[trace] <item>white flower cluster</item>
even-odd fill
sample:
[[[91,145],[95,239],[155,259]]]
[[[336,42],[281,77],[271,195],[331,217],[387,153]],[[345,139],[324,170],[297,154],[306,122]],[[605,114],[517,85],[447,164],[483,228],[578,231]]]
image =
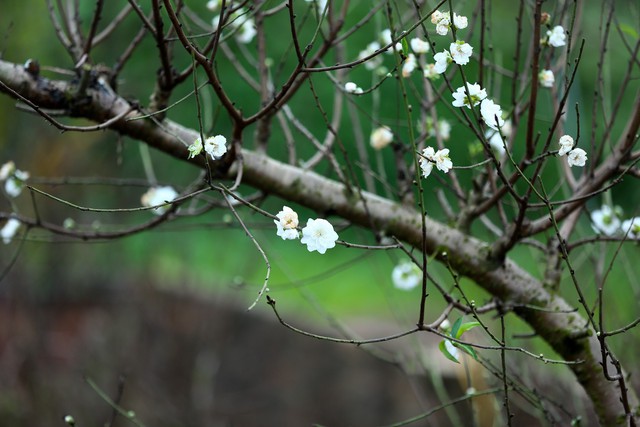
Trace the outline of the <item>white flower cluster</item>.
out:
[[[325,254],[326,250],[335,247],[338,236],[333,227],[327,220],[319,218],[320,219],[308,219],[307,224],[302,230],[302,237],[300,241],[307,246],[309,252],[317,251],[321,254]],[[287,206],[283,206],[283,209],[275,216],[279,219],[273,221],[277,228],[277,235],[284,240],[294,240],[300,237],[298,230],[298,217],[297,213]]]
[[[546,33],[547,38],[543,39],[543,44],[547,44],[553,47],[560,47],[566,44],[565,39],[566,41],[565,29],[559,25],[548,31]]]
[[[587,155],[584,149],[578,148],[573,148],[575,144],[574,140],[571,136],[567,135],[563,135],[559,140],[560,149],[559,150],[558,155],[561,156],[567,155],[567,162],[570,167],[576,166],[580,167],[584,167],[586,163],[587,159]]]
[[[441,12],[436,10],[431,16],[431,22],[436,25],[436,33],[440,35],[447,35],[449,30],[451,27],[451,15],[448,11],[446,12]],[[453,26],[457,29],[465,29],[468,25],[468,20],[465,16],[461,16],[453,13]]]
[[[434,163],[437,169],[447,174],[453,166],[451,159],[449,157],[449,149],[442,149],[435,151],[433,147],[429,146],[422,151],[419,162],[423,177],[427,178],[431,173],[434,165]]]
[[[26,181],[29,179],[30,175],[28,172],[19,170],[15,167],[14,161],[9,161],[0,168],[0,182],[4,182],[4,190],[8,196],[15,198],[20,195],[25,186]]]
[[[344,86],[344,91],[348,93],[361,94],[363,93],[363,89],[358,86],[353,82],[347,82]]]
[[[221,135],[216,135],[216,136],[205,138],[204,146],[199,136],[188,148],[189,155],[188,158],[193,158],[200,154],[203,150],[211,156],[215,160],[223,156],[227,151],[226,145],[227,141],[225,137]]]
[[[157,215],[163,215],[169,208],[170,203],[177,198],[178,194],[171,186],[159,186],[157,187],[152,187],[141,196],[141,202],[144,207],[152,207],[157,206],[152,212]]]
[[[545,69],[540,72],[538,76],[539,82],[542,87],[549,88],[553,87],[555,80],[554,74],[552,70]]]
[[[608,205],[603,205],[600,209],[594,210],[591,214],[591,227],[596,233],[608,236],[622,235],[630,239],[640,239],[640,217],[633,217],[623,221],[621,220],[622,214],[622,209],[618,207],[613,208]]]

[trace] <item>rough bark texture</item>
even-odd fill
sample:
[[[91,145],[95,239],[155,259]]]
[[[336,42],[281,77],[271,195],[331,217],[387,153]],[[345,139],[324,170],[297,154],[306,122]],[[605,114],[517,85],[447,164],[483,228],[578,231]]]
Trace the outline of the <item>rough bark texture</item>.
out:
[[[508,306],[515,306],[514,311],[523,319],[567,361],[583,361],[570,366],[591,399],[603,425],[625,425],[624,413],[616,383],[605,380],[600,363],[600,346],[592,329],[585,330],[586,320],[577,313],[568,313],[572,308],[561,298],[546,291],[541,283],[507,257],[501,266],[487,260],[488,244],[430,218],[426,218],[426,247],[430,254],[436,253],[436,259],[447,262],[459,273],[471,279]],[[420,249],[422,236],[420,214],[416,211],[370,193],[350,195],[341,183],[247,150],[241,150],[244,183],[325,214],[333,214],[367,228],[375,227]],[[99,123],[114,117],[130,108],[130,104],[106,86],[97,85],[88,91],[86,101],[70,103],[72,87],[69,83],[58,81],[36,80],[18,65],[0,61],[0,80],[23,97],[44,108],[67,109],[72,116],[81,116]],[[160,127],[149,120],[126,121],[122,119],[112,125],[111,129],[144,142],[179,159],[187,160],[187,147],[198,135],[197,131],[167,120]],[[638,400],[631,389],[629,395],[631,408],[637,413]],[[134,110],[128,116],[133,117],[141,114]],[[543,310],[527,308],[540,306]],[[9,92],[0,86],[0,91]]]

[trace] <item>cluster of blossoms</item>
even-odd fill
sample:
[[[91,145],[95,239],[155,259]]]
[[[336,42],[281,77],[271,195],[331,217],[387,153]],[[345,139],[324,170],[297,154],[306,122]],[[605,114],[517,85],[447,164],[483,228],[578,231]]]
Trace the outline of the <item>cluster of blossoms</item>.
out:
[[[326,250],[335,247],[338,236],[333,227],[327,220],[319,218],[320,219],[308,219],[306,226],[302,230],[302,237],[300,241],[307,246],[309,252],[317,251],[321,254],[325,254]],[[297,213],[287,206],[283,206],[283,209],[275,216],[279,219],[273,221],[277,228],[277,235],[284,240],[294,240],[299,238],[300,234],[297,229],[299,223]]]
[[[419,285],[422,281],[422,272],[418,266],[411,262],[405,262],[395,266],[392,272],[392,282],[395,287],[402,290],[410,290]]]
[[[453,166],[452,162],[449,157],[449,149],[442,149],[435,151],[433,147],[429,146],[424,149],[421,154],[419,163],[424,178],[428,177],[432,171],[434,163],[437,169],[447,174]]]
[[[177,198],[178,194],[171,186],[159,186],[151,188],[141,196],[141,202],[144,207],[152,207],[157,206],[152,212],[157,215],[163,215],[169,208],[170,203]]]
[[[546,37],[540,43],[549,45],[553,47],[560,47],[565,45],[567,43],[565,42],[566,38],[565,31],[563,27],[558,25],[551,29],[546,32]]]
[[[347,82],[344,87],[345,92],[350,93],[358,94],[362,94],[363,93],[363,89],[358,86],[353,82]]]
[[[257,33],[255,27],[255,22],[248,14],[248,10],[244,8],[238,8],[228,19],[228,26],[233,32],[236,39],[239,43],[246,44],[250,43]],[[208,9],[213,12],[217,11],[221,6],[221,0],[210,0],[207,4]],[[216,15],[212,20],[212,26],[215,31],[217,29],[220,19],[220,15]]]
[[[200,154],[203,150],[211,156],[215,160],[223,156],[227,151],[226,145],[227,141],[225,137],[221,135],[218,135],[206,138],[204,144],[199,136],[188,148],[189,154],[188,159],[193,158]]]
[[[435,11],[431,16],[431,22],[436,25],[436,30],[437,34],[442,35],[447,35],[452,23],[451,18],[451,14],[448,12],[443,12]],[[461,16],[453,13],[453,26],[457,29],[465,29],[468,25],[468,20],[465,16]]]
[[[575,144],[574,140],[571,136],[567,135],[563,135],[559,140],[560,149],[559,150],[558,155],[561,156],[567,155],[567,162],[570,167],[576,166],[581,167],[585,166],[587,159],[587,155],[584,149],[578,148],[573,148]]]
[[[596,210],[591,213],[591,227],[596,233],[608,236],[625,235],[630,239],[640,239],[640,217],[633,217],[623,221],[621,220],[622,214],[622,209],[617,206],[613,208],[608,205],[603,205],[600,209]]]
[[[4,182],[4,190],[8,196],[15,198],[21,194],[26,182],[30,176],[29,172],[18,170],[13,161],[9,161],[0,168],[0,182]]]

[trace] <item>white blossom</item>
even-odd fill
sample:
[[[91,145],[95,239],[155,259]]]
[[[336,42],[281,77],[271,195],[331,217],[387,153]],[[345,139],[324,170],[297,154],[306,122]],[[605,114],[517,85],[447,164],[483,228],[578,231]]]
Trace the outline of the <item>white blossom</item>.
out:
[[[603,205],[600,209],[596,210],[591,213],[591,225],[594,231],[599,234],[603,234],[607,236],[612,236],[620,231],[621,222],[615,209],[608,205]]]
[[[424,78],[434,80],[438,78],[440,73],[436,70],[436,68],[435,64],[431,63],[425,65],[424,70]],[[446,64],[445,66],[445,71],[446,69]]]
[[[237,41],[243,44],[247,44],[251,42],[257,33],[255,26],[254,20],[251,18],[247,18],[240,26],[238,30],[235,35]]]
[[[298,217],[297,213],[287,206],[283,206],[283,209],[275,216],[279,219],[274,221],[277,228],[277,236],[281,237],[284,240],[293,240],[299,238],[299,234],[297,230],[298,224]]]
[[[480,110],[483,121],[492,129],[496,130],[504,124],[504,121],[502,117],[502,111],[500,105],[496,104],[490,99],[487,98],[482,101]],[[496,121],[496,116],[497,118],[497,124]]]
[[[471,56],[473,48],[469,44],[462,41],[456,41],[456,43],[450,43],[450,50],[453,61],[460,65],[464,65],[468,63]]]
[[[392,43],[393,39],[392,38],[391,30],[390,29],[386,29],[382,31],[380,35],[380,39],[385,46],[386,46]],[[387,49],[386,52],[388,54],[392,54],[394,50],[397,51],[401,51],[403,50],[402,45],[399,41],[393,48],[394,49]]]
[[[413,53],[409,53],[409,54],[405,60],[402,67],[402,75],[406,78],[410,76],[413,72],[417,66],[417,61],[415,56]]]
[[[446,71],[448,64],[452,62],[452,58],[450,52],[445,50],[445,51],[437,53],[434,56],[435,63],[434,68],[437,73],[440,74],[444,73]]]
[[[498,159],[502,158],[506,154],[506,150],[504,146],[503,139],[500,134],[499,130],[487,129],[485,132],[485,136],[487,139],[490,146]]]
[[[457,88],[456,92],[452,94],[454,98],[452,105],[456,107],[461,107],[465,106],[468,108],[478,105],[481,101],[485,99],[487,95],[486,90],[481,88],[479,84],[475,83],[471,84],[468,84],[469,96],[467,96],[466,90],[464,86]]]
[[[419,38],[412,38],[410,41],[410,45],[412,50],[417,54],[422,54],[426,53],[430,51],[430,46],[428,42],[423,40]]]
[[[353,82],[347,82],[344,87],[345,91],[348,93],[352,93],[359,94],[363,93],[363,90]]]
[[[205,141],[204,148],[207,153],[214,159],[217,159],[223,156],[227,151],[226,143],[227,141],[225,137],[221,135],[215,135],[217,136],[207,138]]]
[[[453,166],[452,162],[449,157],[449,149],[444,148],[439,150],[434,154],[433,159],[435,162],[437,169],[445,173],[447,173]]]
[[[464,16],[458,15],[454,13],[453,19],[453,23],[457,30],[458,29],[463,29],[467,27],[468,25],[468,20],[466,16]]]
[[[361,60],[373,54],[381,48],[380,43],[374,41],[369,44],[365,49],[360,52],[358,56],[358,60]],[[377,68],[381,65],[383,61],[381,55],[376,56],[371,58],[364,62],[364,65],[367,70],[373,70]]]
[[[395,266],[392,272],[392,281],[395,288],[403,290],[411,290],[420,284],[422,280],[422,273],[418,266],[411,262],[405,262],[407,263],[402,263]]]
[[[565,45],[566,43],[565,41],[566,37],[564,28],[559,25],[553,28],[552,30],[548,30],[546,34],[548,38],[548,44],[554,47],[560,47]]]
[[[431,16],[431,23],[436,24],[442,19],[444,15],[448,15],[444,13],[437,10],[433,12]]]
[[[325,254],[326,250],[335,247],[338,235],[334,230],[332,225],[326,219],[308,219],[307,224],[302,230],[302,236],[301,243],[307,245],[308,252],[317,251],[321,254]]]
[[[200,154],[203,150],[203,146],[202,141],[200,137],[198,137],[192,144],[188,146],[188,153],[189,151],[188,159],[193,158]]]
[[[0,168],[0,181],[3,181],[13,174],[16,169],[15,164],[13,161],[9,161],[4,164]]]
[[[0,231],[0,236],[5,244],[9,244],[22,224],[20,221],[14,218],[10,218],[5,224]]]
[[[448,34],[451,22],[450,20],[450,16],[448,12],[447,12],[440,14],[440,19],[437,21],[436,26],[436,33],[443,36]]]
[[[221,0],[209,0],[206,5],[207,9],[208,9],[213,12],[219,9],[221,4]]]
[[[567,135],[564,135],[560,137],[559,141],[560,149],[558,153],[559,156],[563,156],[571,151],[575,145],[574,140],[571,136]]]
[[[16,197],[20,195],[25,185],[25,182],[29,179],[30,175],[28,172],[15,169],[12,175],[7,178],[5,182],[5,190],[7,194],[11,197]]]
[[[552,70],[544,69],[538,74],[539,81],[542,87],[549,88],[553,87],[555,80],[554,74]]]
[[[587,154],[582,148],[576,148],[572,150],[567,154],[567,162],[570,167],[574,166],[583,167],[585,166],[587,159]]]
[[[390,144],[393,140],[393,134],[389,128],[385,126],[381,126],[383,127],[376,128],[372,133],[370,137],[370,144],[374,149],[379,150]]]
[[[423,177],[426,178],[429,176],[432,171],[435,160],[434,161],[435,152],[434,148],[428,145],[422,152],[419,162]]]
[[[148,207],[163,205],[154,209],[152,212],[157,215],[163,215],[169,208],[169,202],[173,201],[179,194],[170,186],[160,186],[158,187],[153,187],[143,194],[141,198],[141,202],[143,206]]]
[[[633,239],[640,239],[640,217],[633,217],[622,222],[621,229],[623,233],[627,233],[627,237]]]

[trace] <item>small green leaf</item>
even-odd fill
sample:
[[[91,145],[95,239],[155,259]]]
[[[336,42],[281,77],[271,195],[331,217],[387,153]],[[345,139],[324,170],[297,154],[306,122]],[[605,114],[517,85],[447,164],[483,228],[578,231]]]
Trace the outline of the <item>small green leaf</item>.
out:
[[[637,32],[633,27],[626,24],[619,24],[619,27],[621,31],[632,37],[637,39],[639,37]]]
[[[451,354],[446,347],[445,342],[444,340],[439,343],[439,348],[443,355],[448,359],[456,363],[460,363],[459,362],[456,358],[456,357]]]
[[[406,37],[402,39],[401,40],[402,45],[403,49],[403,52],[404,56],[408,56],[409,52],[409,47],[407,42]]]
[[[458,331],[462,323],[462,317],[459,317],[454,323],[452,327],[450,336],[455,338],[459,338]]]
[[[476,321],[471,321],[473,322],[468,322],[461,325],[460,326],[455,337],[457,339],[458,339],[467,331],[475,327],[480,326],[480,323]]]
[[[472,357],[477,361],[478,360],[477,355],[475,351],[471,346],[464,344],[458,343],[454,343],[454,345]]]

